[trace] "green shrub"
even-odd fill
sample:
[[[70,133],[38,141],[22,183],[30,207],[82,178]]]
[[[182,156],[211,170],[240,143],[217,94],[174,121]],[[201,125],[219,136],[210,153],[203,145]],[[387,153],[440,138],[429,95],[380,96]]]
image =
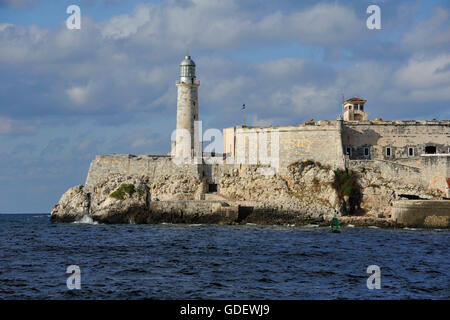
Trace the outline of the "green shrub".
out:
[[[121,184],[117,190],[110,194],[110,197],[114,198],[118,200],[122,200],[125,198],[125,194],[131,195],[136,191],[134,185],[132,184]]]
[[[348,169],[344,170],[339,169],[334,171],[335,177],[332,186],[336,191],[341,201],[343,201],[345,196],[349,196],[349,203],[350,209],[345,213],[350,214],[357,214],[360,210],[360,206],[362,199],[361,187],[358,182],[358,177],[356,173]]]

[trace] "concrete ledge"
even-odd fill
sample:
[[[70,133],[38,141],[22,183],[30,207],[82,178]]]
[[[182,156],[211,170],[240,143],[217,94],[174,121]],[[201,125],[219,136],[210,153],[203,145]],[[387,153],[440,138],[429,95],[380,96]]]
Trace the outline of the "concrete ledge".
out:
[[[426,226],[425,221],[427,218],[432,216],[439,217],[450,217],[450,200],[402,200],[398,201],[394,201],[392,211],[392,220],[406,226],[411,226],[422,227]],[[449,227],[448,225],[442,227]]]

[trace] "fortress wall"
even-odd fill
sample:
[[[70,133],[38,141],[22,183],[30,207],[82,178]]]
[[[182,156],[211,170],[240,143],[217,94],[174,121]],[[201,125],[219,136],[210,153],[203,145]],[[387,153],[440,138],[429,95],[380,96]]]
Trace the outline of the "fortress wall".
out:
[[[145,155],[137,156],[126,154],[119,154],[115,155],[97,155],[95,159],[91,162],[86,181],[85,186],[88,189],[95,185],[99,181],[106,178],[109,174],[115,174],[144,176],[148,177],[152,180],[164,176],[173,176],[178,175],[181,173],[186,176],[190,176],[194,178],[200,179],[201,175],[201,166],[189,164],[178,165],[174,163],[170,157],[166,156],[157,156]]]
[[[416,227],[430,226],[429,221],[437,220],[439,227],[450,227],[450,200],[402,200],[398,201],[394,201],[392,209],[392,220],[407,226]]]
[[[235,145],[236,163],[251,164],[268,164],[261,155],[266,154],[269,159],[272,166],[277,168],[280,173],[284,172],[289,164],[300,160],[314,160],[333,167],[344,167],[344,156],[342,146],[341,133],[340,129],[334,121],[329,124],[317,125],[319,124],[282,127],[268,127],[264,128],[248,127],[236,127],[236,134]]]
[[[290,164],[296,161],[309,159],[320,162],[324,165],[329,165],[335,167],[344,167],[344,155],[342,149],[341,134],[335,126],[305,126],[303,127],[298,127],[297,130],[288,130],[280,133],[280,168],[285,168]]]
[[[376,159],[374,160],[351,160],[347,162],[347,168],[354,170],[361,170],[361,168],[370,168],[375,170],[379,170],[382,178],[395,177],[396,180],[402,183],[407,184],[422,185],[422,179],[421,170],[418,168],[380,159]]]
[[[426,155],[422,156],[422,176],[421,176],[423,184],[427,187],[431,189],[437,189],[445,193],[446,193],[448,188],[446,180],[448,177],[450,180],[450,154],[441,154],[437,155]]]
[[[345,121],[343,127],[343,145],[345,151],[347,146],[353,146],[351,159],[364,159],[364,147],[370,147],[370,159],[376,159],[393,160],[408,165],[420,167],[421,163],[420,155],[425,153],[425,146],[436,146],[436,153],[448,153],[450,146],[450,121],[447,120],[443,121],[360,121],[356,122],[350,121]],[[414,147],[414,157],[408,156],[408,147]],[[391,147],[391,157],[386,156],[386,147]]]

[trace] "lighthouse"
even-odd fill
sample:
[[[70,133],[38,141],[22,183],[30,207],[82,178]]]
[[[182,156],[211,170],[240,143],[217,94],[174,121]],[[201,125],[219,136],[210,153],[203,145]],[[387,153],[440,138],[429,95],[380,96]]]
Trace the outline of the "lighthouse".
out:
[[[200,84],[196,79],[195,69],[196,65],[189,55],[180,63],[180,77],[176,84],[178,90],[177,99],[177,112],[176,131],[175,154],[176,157],[186,159],[192,159],[194,156],[194,149],[198,149],[195,145],[196,141],[194,134],[194,126],[196,121],[198,121],[198,88]]]

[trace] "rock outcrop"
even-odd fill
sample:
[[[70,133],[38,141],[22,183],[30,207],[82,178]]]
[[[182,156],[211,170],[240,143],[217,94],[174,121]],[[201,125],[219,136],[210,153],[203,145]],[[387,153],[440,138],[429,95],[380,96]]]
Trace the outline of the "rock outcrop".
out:
[[[84,188],[82,185],[78,185],[67,190],[61,197],[59,201],[53,208],[51,214],[51,220],[61,222],[70,222],[82,219],[83,216],[89,215],[90,203],[90,194],[85,192],[84,193]]]
[[[91,217],[93,221],[105,223],[145,223],[147,219],[150,199],[150,192],[145,177],[124,177],[116,174],[98,183],[95,187],[92,193],[86,192],[82,186],[77,186],[70,189],[64,194],[52,210],[51,215],[51,221],[56,222],[69,222],[81,220],[85,216]]]
[[[219,222],[224,216],[227,224],[233,216],[238,217],[237,221],[254,221],[272,223],[306,221],[327,222],[335,215],[344,216],[364,217],[351,220],[357,225],[373,223],[381,226],[392,225],[389,220],[393,201],[405,196],[433,199],[443,198],[439,192],[427,190],[420,186],[405,184],[392,177],[384,175],[375,168],[356,167],[349,171],[333,169],[313,161],[303,161],[291,164],[284,175],[268,174],[259,166],[229,167],[218,172],[214,176],[218,191],[217,198],[226,199],[222,201],[198,201],[204,198],[206,180],[190,175],[185,175],[181,172],[170,175],[156,175],[152,178],[145,176],[113,174],[98,178],[95,184],[89,186],[88,190],[82,186],[73,187],[66,192],[52,210],[51,222],[68,222],[81,220],[85,215],[100,223],[137,223],[199,221],[210,221]],[[176,213],[163,211],[165,200],[168,208],[177,208]],[[198,215],[201,210],[218,216],[208,218],[206,214]],[[249,207],[251,214],[243,214]],[[157,205],[150,204],[159,201]]]

